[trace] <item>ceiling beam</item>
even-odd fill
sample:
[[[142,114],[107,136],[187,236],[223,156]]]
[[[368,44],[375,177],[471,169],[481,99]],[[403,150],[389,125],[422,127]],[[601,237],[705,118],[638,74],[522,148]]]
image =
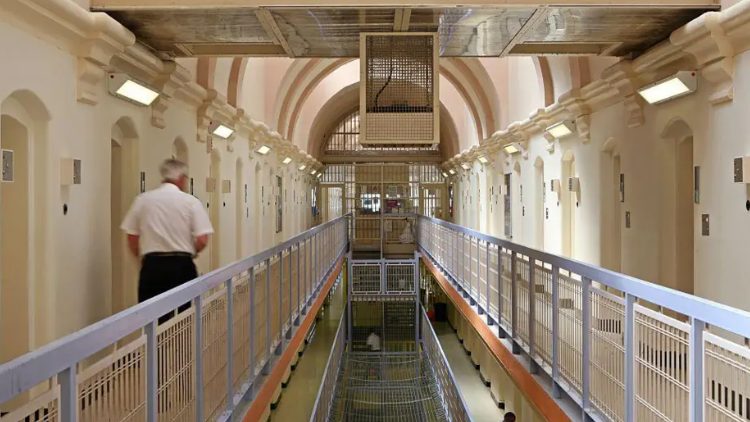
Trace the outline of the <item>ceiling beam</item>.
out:
[[[550,11],[545,5],[536,9],[527,21],[523,25],[520,30],[516,33],[510,41],[505,47],[501,53],[501,57],[507,56],[510,51],[518,44],[523,42],[526,38],[527,34],[530,32],[546,19]]]
[[[409,30],[411,14],[411,8],[399,8],[395,10],[394,27],[394,32],[405,32]]]
[[[91,10],[157,9],[214,8],[300,7],[311,8],[310,0],[91,0]],[[654,7],[657,3],[659,8],[688,7],[703,7],[718,8],[721,0],[660,0],[656,2],[652,0],[482,0],[471,0],[471,6],[502,7],[529,7],[552,6],[562,7],[571,6],[583,7],[588,6],[601,6]],[[313,6],[317,8],[328,7],[340,7],[344,6],[364,8],[369,7],[414,7],[414,0],[324,0]],[[454,0],[432,0],[428,3],[418,5],[422,7],[455,7],[463,3],[459,3]]]
[[[258,9],[255,13],[269,37],[273,40],[275,44],[280,45],[289,57],[295,57],[294,53],[290,46],[283,35],[271,12],[266,9]]]

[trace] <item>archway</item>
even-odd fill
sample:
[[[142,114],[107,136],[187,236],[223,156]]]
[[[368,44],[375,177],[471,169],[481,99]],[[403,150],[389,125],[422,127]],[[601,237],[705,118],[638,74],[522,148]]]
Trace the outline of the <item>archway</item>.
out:
[[[53,338],[56,292],[49,271],[55,259],[54,252],[47,241],[49,231],[54,229],[53,219],[48,217],[48,194],[47,190],[50,174],[48,160],[48,124],[50,117],[46,108],[36,95],[28,91],[16,91],[0,103],[0,149],[13,152],[13,181],[0,183],[0,363],[6,362],[44,344]],[[10,409],[24,401],[28,394],[22,394],[16,399],[4,404],[2,410]]]
[[[246,235],[245,236],[244,222],[246,218],[247,185],[244,179],[243,163],[240,157],[236,160],[235,187],[235,214],[236,226],[234,230],[236,238],[236,259],[238,260],[245,257],[245,246],[244,246]]]
[[[213,192],[210,193],[209,208],[209,214],[214,231],[214,233],[211,237],[209,254],[211,270],[217,269],[221,266],[220,247],[220,241],[222,236],[221,223],[221,181],[221,158],[218,150],[214,149],[211,154],[211,160],[209,173],[210,177],[213,181]]]
[[[570,178],[576,176],[575,158],[571,150],[566,150],[562,159],[562,173],[561,188],[562,192],[561,196],[562,200],[562,255],[568,257],[574,257],[575,253],[576,214],[577,200],[577,194],[569,189]]]
[[[138,174],[139,170],[138,155],[138,135],[131,119],[123,117],[112,126],[110,143],[111,147],[110,191],[111,245],[111,296],[110,313],[115,314],[137,303],[137,271],[136,262],[130,257],[126,247],[126,235],[119,227],[128,209],[138,193]]]
[[[189,158],[189,153],[187,145],[185,141],[181,137],[177,137],[173,142],[172,151],[172,157],[175,158],[184,163],[188,166],[188,172],[190,167]],[[184,187],[185,192],[190,192],[190,188],[189,184]]]
[[[677,119],[668,124],[662,135],[660,175],[661,184],[660,207],[661,244],[660,283],[689,294],[694,293],[694,227],[693,144],[693,131],[682,119]]]
[[[545,232],[546,208],[546,189],[544,171],[544,162],[541,157],[537,157],[535,163],[534,200],[535,204],[533,213],[535,230],[535,247],[540,250],[545,250]]]

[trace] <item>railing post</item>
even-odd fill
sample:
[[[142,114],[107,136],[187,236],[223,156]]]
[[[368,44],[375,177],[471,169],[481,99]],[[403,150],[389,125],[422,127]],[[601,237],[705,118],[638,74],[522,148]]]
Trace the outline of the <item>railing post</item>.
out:
[[[462,251],[461,256],[461,279],[460,283],[463,287],[463,294],[464,298],[469,297],[468,291],[466,287],[466,256],[465,251],[466,247],[465,236],[462,232],[461,235],[461,247]]]
[[[203,324],[202,315],[203,311],[202,296],[198,295],[194,300],[195,311],[194,315],[195,321],[195,359],[196,381],[196,417],[198,421],[203,421],[203,403],[204,399],[203,394],[203,352],[202,348],[203,330]]]
[[[145,327],[146,339],[146,422],[157,422],[158,418],[158,359],[157,352],[158,348],[156,331],[157,327],[156,321],[152,321]]]
[[[289,275],[288,273],[289,280],[289,295],[290,293],[289,302],[289,330],[286,336],[287,339],[291,339],[292,333],[292,326],[296,324],[293,318],[293,302],[293,287],[294,283],[292,279],[293,269],[293,246],[289,246]]]
[[[271,305],[270,301],[271,289],[271,258],[266,259],[266,285],[265,304],[266,312],[265,347],[264,358],[267,360],[263,366],[262,375],[269,375],[269,365],[271,349],[270,327],[271,321]]]
[[[502,275],[503,271],[502,254],[502,248],[498,243],[498,250],[497,257],[498,261],[497,272],[497,279],[498,301],[498,317],[497,321],[498,325],[498,335],[501,339],[506,337],[504,328],[502,326],[502,320],[504,304],[503,301],[503,282]]]
[[[492,326],[492,319],[490,309],[490,295],[491,291],[490,286],[490,273],[491,275],[490,266],[490,243],[485,241],[485,261],[486,265],[485,280],[485,312],[487,316],[487,321],[488,325]]]
[[[58,380],[60,387],[60,396],[59,400],[60,404],[60,422],[78,422],[77,414],[78,406],[77,392],[76,365],[74,365],[65,369],[58,374]]]
[[[301,265],[302,259],[301,260],[302,251],[301,244],[298,243],[297,246],[297,304],[297,317],[295,321],[295,325],[299,326],[301,318],[303,306],[301,299],[301,285],[302,269]]]
[[[705,322],[691,317],[690,340],[690,348],[689,357],[690,369],[689,400],[690,404],[689,417],[689,422],[703,422],[705,418],[705,369],[704,365],[705,347],[704,336]]]
[[[536,314],[535,310],[536,306],[535,301],[535,277],[536,259],[529,257],[529,273],[528,288],[529,292],[528,296],[529,300],[528,315],[529,328],[528,326],[529,339],[530,374],[537,374],[539,368],[535,358],[535,346]]]
[[[590,407],[590,352],[591,330],[591,280],[583,276],[582,281],[582,337],[582,420],[586,421],[591,420],[587,413]]]
[[[234,402],[233,399],[234,394],[233,387],[233,352],[234,348],[233,337],[233,294],[232,296],[233,284],[232,279],[231,278],[225,281],[226,295],[226,301],[227,311],[226,315],[227,319],[227,381],[227,411],[232,411]]]
[[[353,270],[352,261],[353,253],[351,247],[348,252],[347,263],[347,280],[345,280],[348,286],[348,290],[346,295],[347,303],[347,310],[348,314],[347,321],[347,329],[348,335],[347,337],[351,343],[353,338],[352,323],[352,305],[353,279]]]
[[[624,422],[635,422],[635,314],[634,310],[635,306],[635,296],[626,293],[625,298],[624,333],[625,365],[624,383],[625,387],[625,417]]]
[[[517,254],[515,251],[511,251],[511,324],[512,354],[520,354],[521,352],[520,346],[518,342],[518,315],[517,280]]]
[[[552,268],[552,392],[553,398],[558,399],[562,397],[562,392],[558,383],[559,377],[559,293],[559,285],[558,281],[559,275],[559,268],[553,265]]]
[[[278,281],[279,285],[278,290],[278,321],[279,339],[279,343],[275,350],[275,355],[281,355],[285,335],[283,333],[284,328],[283,325],[283,280],[283,250],[278,255],[279,259],[278,263],[279,273]]]
[[[473,251],[474,239],[470,234],[469,236],[469,293],[470,305],[475,306],[476,302],[474,295],[473,276]]]

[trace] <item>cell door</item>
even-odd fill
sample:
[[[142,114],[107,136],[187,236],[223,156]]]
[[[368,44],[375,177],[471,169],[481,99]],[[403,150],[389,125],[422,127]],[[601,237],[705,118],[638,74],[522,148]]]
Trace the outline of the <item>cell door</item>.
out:
[[[511,208],[512,202],[511,175],[512,174],[505,174],[504,177],[505,194],[504,197],[504,211],[505,233],[506,238],[512,239],[512,212]]]
[[[424,215],[440,219],[445,219],[446,209],[445,211],[444,196],[444,185],[440,184],[423,184],[421,191],[421,197],[420,212]]]

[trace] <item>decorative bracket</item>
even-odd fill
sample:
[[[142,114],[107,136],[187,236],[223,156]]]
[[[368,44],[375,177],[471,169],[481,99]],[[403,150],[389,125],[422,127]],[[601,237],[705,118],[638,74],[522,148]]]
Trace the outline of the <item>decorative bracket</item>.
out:
[[[154,87],[160,91],[160,95],[152,104],[152,113],[151,124],[156,127],[162,129],[166,127],[164,119],[164,114],[169,107],[171,98],[174,96],[176,91],[186,85],[190,80],[191,76],[189,71],[173,62],[168,61],[164,63],[164,69],[153,82]]]
[[[208,140],[212,136],[208,133],[211,122],[226,103],[226,99],[215,90],[212,89],[207,91],[206,97],[197,112],[197,142],[209,144]],[[212,152],[212,146],[207,146],[207,151]]]
[[[581,143],[586,144],[590,141],[590,110],[581,96],[579,90],[574,90],[560,96],[560,102],[561,104],[575,121],[576,125],[576,129]]]
[[[628,114],[628,126],[632,128],[644,124],[644,115],[643,110],[645,102],[637,92],[637,88],[638,80],[630,62],[620,62],[605,70],[602,75],[607,84],[618,92],[620,96],[624,97],[623,105]]]

